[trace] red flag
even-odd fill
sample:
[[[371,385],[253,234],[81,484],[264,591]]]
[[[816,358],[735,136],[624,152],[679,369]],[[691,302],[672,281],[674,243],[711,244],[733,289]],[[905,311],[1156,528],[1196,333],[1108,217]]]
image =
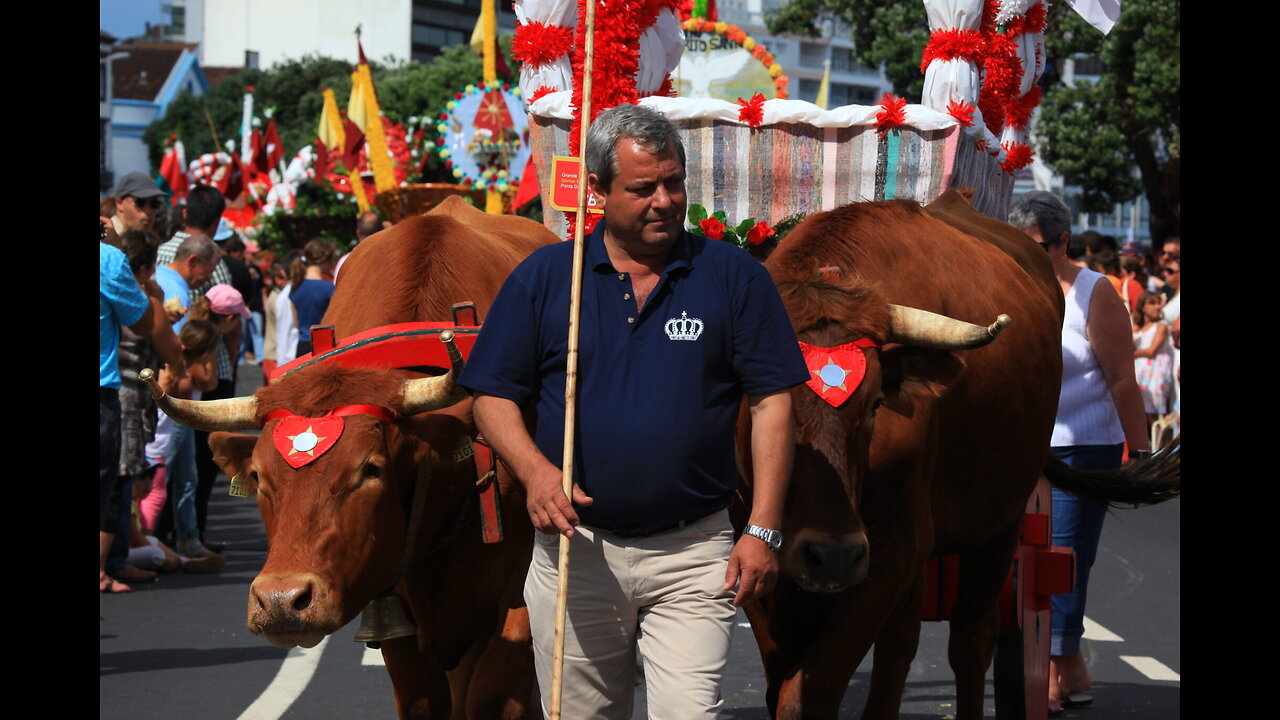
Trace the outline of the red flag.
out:
[[[244,191],[244,171],[237,153],[230,153],[231,161],[227,167],[226,174],[219,188],[228,201],[235,201]]]
[[[342,151],[341,160],[348,173],[358,171],[359,153],[365,142],[364,134],[356,124],[348,116],[344,121],[345,142]]]
[[[278,134],[274,118],[270,118],[265,133],[265,149],[268,168],[277,168],[284,156],[284,152],[282,148],[282,143]]]
[[[264,141],[261,132],[258,128],[254,128],[251,137],[251,152],[249,164],[251,168],[255,168],[260,172],[265,172],[270,168],[267,164],[267,158]]]
[[[535,169],[533,155],[531,154],[520,177],[520,183],[513,204],[513,209],[518,209],[539,196],[539,186]]]
[[[322,140],[317,139],[315,143],[316,156],[312,166],[314,174],[314,180],[319,184],[333,169],[333,164],[328,151]]]
[[[188,184],[186,170],[179,156],[178,149],[175,145],[171,145],[165,150],[159,172],[172,192],[175,200],[186,197],[188,192]]]

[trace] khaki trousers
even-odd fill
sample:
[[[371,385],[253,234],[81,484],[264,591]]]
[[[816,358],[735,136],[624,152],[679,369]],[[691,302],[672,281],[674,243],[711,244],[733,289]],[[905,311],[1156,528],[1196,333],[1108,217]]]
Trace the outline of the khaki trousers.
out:
[[[632,712],[637,645],[643,657],[648,710],[651,720],[715,719],[721,707],[720,684],[726,663],[735,611],[732,592],[722,590],[733,537],[726,509],[677,530],[643,538],[619,538],[606,531],[579,526],[571,540],[561,708],[563,720],[629,720]],[[549,716],[554,635],[559,536],[535,532],[536,540],[524,591],[532,627],[536,665],[544,716]]]

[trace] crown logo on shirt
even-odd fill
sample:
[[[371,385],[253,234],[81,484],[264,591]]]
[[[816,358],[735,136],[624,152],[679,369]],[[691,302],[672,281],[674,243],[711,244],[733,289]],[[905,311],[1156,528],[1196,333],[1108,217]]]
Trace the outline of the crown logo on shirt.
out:
[[[696,341],[703,331],[704,325],[702,320],[695,318],[688,318],[687,312],[682,311],[681,318],[671,318],[665,324],[664,328],[666,333],[671,340]]]

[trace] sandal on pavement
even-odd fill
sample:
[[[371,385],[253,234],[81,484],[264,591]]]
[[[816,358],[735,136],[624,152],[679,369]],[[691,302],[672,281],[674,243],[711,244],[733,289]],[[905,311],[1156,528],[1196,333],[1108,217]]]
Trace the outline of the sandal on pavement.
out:
[[[118,581],[114,578],[108,576],[100,581],[100,594],[113,594],[128,593],[132,592],[132,588],[125,584]]]
[[[1062,706],[1065,708],[1088,707],[1093,701],[1093,696],[1085,694],[1075,694],[1062,697]]]

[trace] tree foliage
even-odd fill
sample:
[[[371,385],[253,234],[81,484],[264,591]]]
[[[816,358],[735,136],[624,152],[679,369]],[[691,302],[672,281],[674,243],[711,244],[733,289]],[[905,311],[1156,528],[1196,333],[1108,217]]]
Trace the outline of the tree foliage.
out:
[[[1098,57],[1105,67],[1096,84],[1081,80],[1069,86],[1058,82],[1047,94],[1035,128],[1042,160],[1069,183],[1082,187],[1081,209],[1108,213],[1115,205],[1145,194],[1150,207],[1150,232],[1156,247],[1167,236],[1179,234],[1180,166],[1180,24],[1178,0],[1125,0],[1120,20],[1106,37],[1066,8],[1052,8],[1045,52],[1059,67],[1065,58],[1080,55]]]
[[[854,46],[854,54],[859,63],[872,68],[884,66],[885,75],[892,85],[895,94],[912,99],[921,98],[923,90],[923,76],[919,69],[922,53],[930,35],[923,3],[919,0],[792,0],[775,11],[768,11],[766,21],[771,34],[787,33],[815,38],[819,33],[818,24],[830,19],[838,19],[849,27]]]
[[[1065,2],[1051,3],[1045,38],[1048,68],[1041,84],[1045,95],[1035,127],[1035,149],[1049,167],[1082,190],[1081,210],[1106,212],[1145,193],[1151,209],[1150,231],[1154,241],[1179,233],[1177,216],[1180,193],[1180,0],[1123,0],[1120,20],[1107,36],[1083,21]],[[835,17],[849,25],[858,61],[870,67],[882,66],[896,94],[915,100],[922,96],[923,76],[918,67],[929,32],[922,0],[791,0],[767,17],[770,32],[816,37],[819,24]],[[1063,83],[1060,74],[1067,58],[1098,57],[1105,67],[1097,82]]]

